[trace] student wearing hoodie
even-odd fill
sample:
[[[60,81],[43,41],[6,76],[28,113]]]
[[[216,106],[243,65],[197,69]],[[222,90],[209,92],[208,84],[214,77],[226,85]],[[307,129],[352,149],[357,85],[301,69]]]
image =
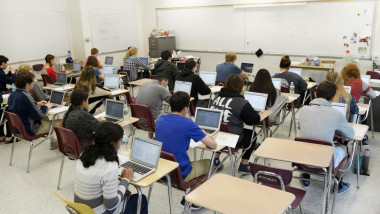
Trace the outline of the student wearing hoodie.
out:
[[[176,77],[179,72],[179,70],[175,64],[171,63],[172,57],[171,52],[167,50],[166,50],[162,52],[161,55],[162,60],[158,61],[155,65],[154,70],[153,68],[152,74],[155,75],[161,72],[163,72],[168,79],[169,81],[168,87],[169,85],[169,90],[174,90],[175,77]]]
[[[189,82],[193,82],[192,83],[191,93],[190,96],[194,98],[193,102],[194,106],[197,106],[198,98],[198,93],[202,95],[207,95],[211,93],[210,89],[199,76],[195,74],[195,71],[196,63],[193,58],[192,58],[185,60],[185,67],[183,71],[179,73],[176,77],[176,80]]]

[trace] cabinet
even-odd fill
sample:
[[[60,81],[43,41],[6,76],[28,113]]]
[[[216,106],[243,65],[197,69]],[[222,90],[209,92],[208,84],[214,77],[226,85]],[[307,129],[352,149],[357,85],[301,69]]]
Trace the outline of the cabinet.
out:
[[[169,50],[171,52],[174,50],[176,50],[176,44],[175,37],[163,37],[159,38],[149,38],[149,57],[152,58],[160,58],[161,56],[161,52],[165,50]]]

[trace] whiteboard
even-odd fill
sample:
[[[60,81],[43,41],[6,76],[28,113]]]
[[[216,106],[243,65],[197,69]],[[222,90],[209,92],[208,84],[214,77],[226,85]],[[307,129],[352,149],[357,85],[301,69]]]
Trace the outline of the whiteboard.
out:
[[[68,54],[68,50],[70,50],[70,45],[68,28],[66,12],[6,12],[4,13],[0,13],[0,20],[5,20],[1,22],[0,33],[1,37],[0,42],[0,54],[9,58],[9,63],[37,60],[44,59],[47,54],[52,54],[55,56],[64,56]]]
[[[121,10],[119,11],[91,11],[90,14],[91,27],[92,43],[93,47],[98,49],[101,53],[117,51],[123,50],[127,50],[128,47],[133,46],[137,47],[137,33],[136,10]]]

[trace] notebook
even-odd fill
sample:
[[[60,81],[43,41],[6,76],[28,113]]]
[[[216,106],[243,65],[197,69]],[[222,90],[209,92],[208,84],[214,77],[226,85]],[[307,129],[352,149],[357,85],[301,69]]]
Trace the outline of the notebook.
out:
[[[272,82],[274,86],[277,90],[281,91],[281,78],[272,78]]]
[[[301,76],[302,70],[301,68],[291,68],[290,67],[289,72],[292,72],[298,74],[300,76]]]
[[[344,89],[349,93],[351,93],[351,86],[344,86]]]
[[[108,74],[106,75],[105,76],[104,83],[104,87],[108,89],[113,90],[119,89],[119,75],[112,74]]]
[[[202,108],[198,107],[197,109],[196,107],[195,118],[195,122],[201,129],[205,130],[208,135],[212,136],[219,131],[223,113],[221,110],[205,108]]]
[[[129,160],[119,165],[124,168],[132,168],[134,172],[133,176],[132,181],[136,182],[147,176],[155,171],[156,171],[158,163],[160,156],[162,145],[162,143],[158,141],[139,138],[135,136]]]
[[[361,75],[361,77],[362,81],[366,83],[368,85],[369,85],[370,79],[371,76],[369,75]]]
[[[118,123],[124,119],[123,110],[124,104],[122,101],[118,101],[109,99],[106,100],[106,105],[105,120],[108,122]]]
[[[53,104],[53,108],[62,106],[63,98],[64,100],[65,92],[63,91],[59,91],[53,90],[50,97],[49,102],[49,103]]]
[[[200,76],[203,81],[204,81],[206,85],[211,86],[215,85],[216,77],[216,72],[210,72],[202,71],[201,73],[200,71]]]
[[[268,95],[263,93],[259,93],[246,91],[244,94],[245,99],[249,102],[254,109],[254,110],[260,114],[264,111],[265,111],[267,99]]]
[[[144,57],[139,57],[140,60],[146,65],[148,65],[149,59],[150,58]]]
[[[105,59],[105,65],[112,65],[113,63],[113,57],[109,56],[106,56]]]
[[[174,93],[178,91],[182,91],[185,92],[190,95],[192,84],[191,82],[179,81],[175,81]]]
[[[345,118],[346,116],[347,104],[343,103],[338,103],[332,102],[331,105],[331,107],[337,110],[343,114]]]
[[[104,65],[103,68],[103,73],[104,75],[109,74],[117,74],[117,70],[115,66],[111,65]]]
[[[57,77],[56,82],[55,81],[54,85],[66,85],[67,83],[67,74],[63,72],[58,72],[56,73]]]
[[[241,63],[241,68],[244,72],[248,73],[252,73],[253,71],[254,64],[252,63]]]

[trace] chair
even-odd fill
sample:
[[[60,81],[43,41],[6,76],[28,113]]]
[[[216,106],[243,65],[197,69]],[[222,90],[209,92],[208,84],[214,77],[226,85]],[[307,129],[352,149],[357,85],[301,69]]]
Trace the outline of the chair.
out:
[[[367,70],[366,75],[370,75],[371,76],[370,79],[380,79],[380,73],[373,71],[368,71]]]
[[[61,165],[59,177],[57,189],[59,190],[60,188],[60,184],[63,171],[64,163],[65,158],[66,156],[71,159],[78,159],[81,153],[82,149],[80,143],[75,134],[72,130],[60,127],[55,126],[54,129],[56,133],[58,142],[59,151],[63,154],[61,162]]]
[[[47,84],[54,84],[55,82],[55,80],[50,75],[46,74],[41,74],[41,75],[43,82],[44,86],[47,86]]]
[[[120,100],[125,102],[125,100],[127,101],[128,105],[133,104],[137,103],[136,102],[136,98],[133,98],[130,94],[130,92],[125,92],[127,93],[124,93],[116,97],[116,100]],[[125,84],[123,89],[128,90],[128,88]],[[124,100],[120,97],[122,96],[125,96]]]
[[[95,213],[92,209],[92,208],[87,205],[79,203],[72,202],[64,199],[57,193],[55,191],[55,195],[60,199],[67,205],[66,208],[67,209],[69,213],[76,213],[71,211],[73,210],[80,214],[95,214]]]
[[[27,171],[29,174],[30,165],[33,149],[35,148],[49,138],[46,137],[49,133],[45,133],[33,136],[30,136],[27,132],[23,123],[18,115],[10,112],[8,111],[4,111],[5,117],[6,117],[11,131],[14,136],[20,138],[25,139],[25,140],[30,142],[30,147],[28,163],[27,167]],[[14,153],[14,149],[16,142],[14,142],[12,146],[11,156],[10,161],[10,166],[12,166],[13,155]],[[41,137],[45,137],[45,139],[40,142],[39,143],[34,145],[33,141]]]
[[[35,72],[39,71],[43,71],[42,70],[44,66],[43,64],[36,64],[32,66],[33,71],[37,71]]]
[[[130,104],[131,113],[132,117],[139,118],[139,121],[133,123],[133,126],[138,129],[140,129],[151,132],[155,132],[155,121],[150,108],[149,107],[145,105],[135,104]],[[133,134],[134,136],[134,131]]]
[[[156,75],[152,75],[151,73],[150,78],[151,79],[155,79]]]
[[[37,95],[33,90],[30,90],[30,93],[36,102],[39,102],[40,100]]]
[[[300,208],[300,212],[303,213],[302,210],[301,203],[303,199],[306,194],[305,190],[300,189],[289,186],[292,180],[292,171],[290,170],[283,169],[267,166],[262,165],[254,163],[250,163],[250,170],[255,182],[260,183],[267,186],[291,193],[295,195],[295,199],[291,205],[291,209],[295,209],[298,207]]]

